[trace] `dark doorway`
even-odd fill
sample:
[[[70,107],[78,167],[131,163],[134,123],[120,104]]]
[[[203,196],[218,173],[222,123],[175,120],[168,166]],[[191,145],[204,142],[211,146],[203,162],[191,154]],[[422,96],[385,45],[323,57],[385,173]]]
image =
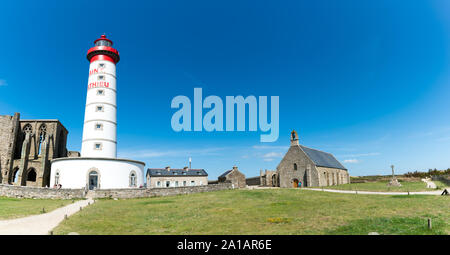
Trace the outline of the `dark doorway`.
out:
[[[298,179],[294,179],[293,182],[293,188],[298,188],[299,186],[299,180]]]
[[[98,173],[95,171],[93,171],[89,173],[89,190],[93,190],[98,188]]]
[[[30,168],[32,169],[29,169],[27,174],[27,178],[26,180],[30,182],[36,182],[36,172],[34,168]]]

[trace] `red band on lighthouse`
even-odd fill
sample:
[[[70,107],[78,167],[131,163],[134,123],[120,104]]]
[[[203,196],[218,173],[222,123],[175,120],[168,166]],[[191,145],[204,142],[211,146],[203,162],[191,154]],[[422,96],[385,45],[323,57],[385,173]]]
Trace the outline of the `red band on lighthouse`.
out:
[[[98,60],[104,60],[112,62],[115,64],[116,63],[113,58],[110,57],[106,55],[97,55],[93,56],[90,60],[91,63]]]

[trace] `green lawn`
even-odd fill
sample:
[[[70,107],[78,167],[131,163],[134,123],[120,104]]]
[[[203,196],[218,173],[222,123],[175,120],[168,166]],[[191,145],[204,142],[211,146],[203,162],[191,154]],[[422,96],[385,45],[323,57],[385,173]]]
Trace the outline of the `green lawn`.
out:
[[[370,232],[378,232],[382,234],[450,234],[450,197],[422,195],[406,196],[385,196],[330,193],[295,189],[271,189],[269,190],[231,190],[166,197],[120,200],[100,200],[66,220],[55,229],[55,233],[60,234],[75,232],[82,234],[359,234],[366,235]],[[432,218],[433,230],[427,230],[427,218]]]
[[[0,197],[0,220],[6,219],[17,218],[36,214],[40,214],[43,212],[43,208],[47,212],[66,205],[72,202],[71,200],[63,200],[41,199],[20,199],[14,198]]]
[[[435,189],[426,188],[426,183],[422,182],[399,182],[403,185],[400,187],[391,187],[387,186],[388,181],[381,181],[377,182],[357,183],[344,184],[336,186],[332,186],[326,187],[326,189],[347,190],[371,191],[385,191],[385,192],[389,191],[394,192],[404,192],[411,191],[409,192],[426,191],[432,191]],[[440,189],[446,186],[438,181],[434,181],[437,186]]]

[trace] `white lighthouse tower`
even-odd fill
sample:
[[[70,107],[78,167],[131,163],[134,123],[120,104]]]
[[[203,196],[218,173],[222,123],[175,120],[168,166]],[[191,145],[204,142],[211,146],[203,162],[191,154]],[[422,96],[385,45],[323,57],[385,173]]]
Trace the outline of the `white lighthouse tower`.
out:
[[[112,47],[113,42],[102,35],[100,39],[95,40],[95,46],[88,51],[87,58],[90,62],[89,77],[88,81],[82,144],[81,157],[99,157],[116,158],[117,154],[117,116],[116,93],[117,95],[116,84],[116,64],[120,59],[118,51]]]
[[[83,188],[92,190],[97,189],[136,188],[144,187],[144,171],[145,163],[133,160],[117,158],[117,111],[116,96],[117,92],[116,81],[116,65],[120,59],[118,51],[112,47],[113,42],[104,35],[94,41],[95,46],[88,50],[87,58],[90,63],[83,130],[81,157],[61,158],[52,160],[50,183],[52,187],[60,185],[64,188],[77,189]]]

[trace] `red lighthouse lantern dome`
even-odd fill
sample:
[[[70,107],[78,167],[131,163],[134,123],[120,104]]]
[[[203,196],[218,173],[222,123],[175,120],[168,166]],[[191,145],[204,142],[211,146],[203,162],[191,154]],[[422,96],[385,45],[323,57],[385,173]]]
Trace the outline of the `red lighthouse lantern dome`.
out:
[[[89,49],[87,53],[87,59],[91,62],[98,60],[105,60],[110,61],[114,63],[118,63],[120,59],[119,53],[116,49],[112,47],[113,43],[110,39],[106,38],[106,35],[101,35],[101,37],[95,40],[94,43],[95,46]]]

